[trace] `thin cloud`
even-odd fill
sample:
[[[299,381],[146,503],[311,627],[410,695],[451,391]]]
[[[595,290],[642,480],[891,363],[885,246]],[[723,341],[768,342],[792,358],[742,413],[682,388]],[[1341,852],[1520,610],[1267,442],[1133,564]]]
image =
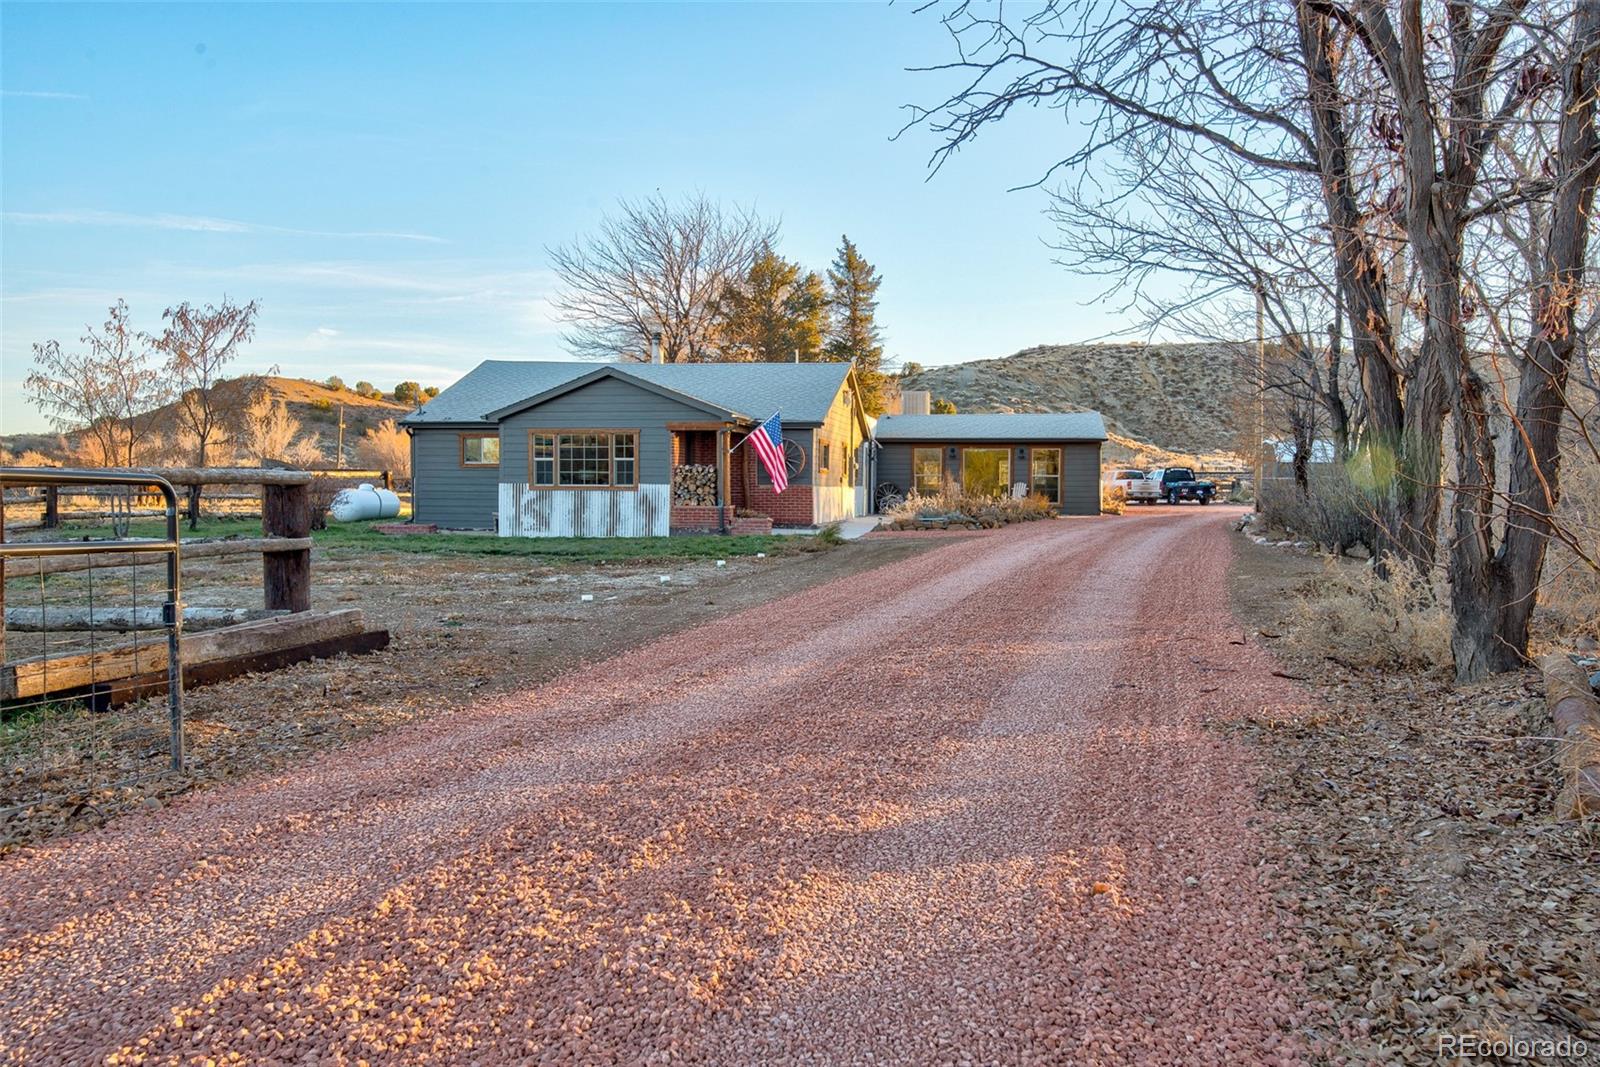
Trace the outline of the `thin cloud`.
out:
[[[8,97],[38,99],[86,101],[90,99],[88,95],[76,93],[39,90],[0,90],[0,96]]]
[[[53,212],[5,212],[3,218],[9,222],[34,225],[72,225],[129,227],[194,232],[279,235],[347,239],[384,239],[443,244],[445,239],[430,235],[405,232],[379,231],[325,231],[285,227],[229,219],[163,213],[146,215],[103,211],[57,211]]]

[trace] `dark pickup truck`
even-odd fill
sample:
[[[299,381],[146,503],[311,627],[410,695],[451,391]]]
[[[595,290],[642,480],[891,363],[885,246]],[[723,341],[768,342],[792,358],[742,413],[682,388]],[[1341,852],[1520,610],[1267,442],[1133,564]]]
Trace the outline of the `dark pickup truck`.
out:
[[[1215,482],[1196,479],[1193,470],[1186,468],[1169,468],[1150,472],[1149,478],[1157,484],[1158,498],[1175,505],[1185,500],[1196,500],[1203,505],[1210,504],[1216,492]]]

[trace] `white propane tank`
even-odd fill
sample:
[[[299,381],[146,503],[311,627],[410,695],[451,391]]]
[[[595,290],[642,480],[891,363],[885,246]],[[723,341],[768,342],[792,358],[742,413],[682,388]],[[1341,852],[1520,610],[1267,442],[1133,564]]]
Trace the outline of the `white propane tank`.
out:
[[[375,487],[369,483],[362,483],[359,487],[343,489],[336,495],[329,509],[333,518],[342,522],[358,521],[397,517],[399,510],[399,497],[392,491]]]

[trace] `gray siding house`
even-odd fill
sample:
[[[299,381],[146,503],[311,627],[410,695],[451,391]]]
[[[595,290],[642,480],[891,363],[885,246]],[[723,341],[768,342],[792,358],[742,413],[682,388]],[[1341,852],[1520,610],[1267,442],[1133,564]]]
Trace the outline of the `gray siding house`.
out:
[[[871,433],[850,364],[616,364],[488,360],[401,422],[412,437],[414,521],[452,528],[497,530],[502,536],[661,536],[677,530],[756,531],[773,525],[811,526],[865,513],[871,496],[865,478]],[[750,448],[740,447],[750,429],[776,412],[782,416],[789,487],[777,494]]]
[[[970,491],[992,495],[1018,491],[1045,496],[1062,514],[1094,515],[1100,510],[1100,452],[1107,435],[1102,417],[1096,411],[1054,414],[977,414],[885,416],[877,421],[874,434],[879,447],[876,476],[878,491],[933,493],[950,480]]]

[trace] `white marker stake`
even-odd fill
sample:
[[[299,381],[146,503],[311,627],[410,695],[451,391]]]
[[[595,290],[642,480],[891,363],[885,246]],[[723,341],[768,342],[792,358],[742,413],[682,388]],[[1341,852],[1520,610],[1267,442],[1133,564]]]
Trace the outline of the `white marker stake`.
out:
[[[660,584],[666,584],[670,582],[670,575],[661,575],[657,577]]]
[[[715,565],[720,568],[726,566],[726,561],[722,559],[717,559]]]
[[[591,602],[595,599],[593,594],[582,594],[580,598],[582,602]]]
[[[758,552],[755,558],[762,559],[766,558],[766,553],[762,552]]]

